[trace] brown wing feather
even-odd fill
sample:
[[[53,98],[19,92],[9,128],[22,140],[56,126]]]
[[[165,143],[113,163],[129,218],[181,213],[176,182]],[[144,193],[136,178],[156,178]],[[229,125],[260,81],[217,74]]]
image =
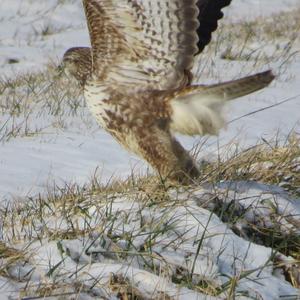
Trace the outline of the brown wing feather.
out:
[[[197,6],[199,10],[198,20],[200,24],[195,37],[197,23],[195,17],[197,12],[194,0],[172,0],[154,0],[150,1],[136,0],[128,0],[125,4],[124,0],[83,0],[91,39],[94,74],[96,73],[98,77],[103,76],[108,66],[113,73],[114,81],[130,85],[136,83],[140,85],[141,89],[146,86],[158,89],[175,88],[183,76],[183,70],[189,70],[193,62],[193,56],[196,52],[195,46],[198,38],[198,49],[200,53],[209,42],[212,33],[217,27],[219,19],[223,17],[222,8],[230,4],[231,0],[197,0]],[[87,63],[90,64],[92,60],[89,58]]]
[[[194,55],[197,51],[197,37],[196,30],[198,26],[197,17],[198,11],[195,0],[153,0],[149,1],[139,0],[83,0],[91,39],[93,60],[93,70],[98,76],[103,74],[108,66],[110,74],[108,76],[109,80],[123,84],[131,85],[137,83],[143,88],[143,81],[147,87],[164,89],[177,86],[184,76],[184,71],[192,67]]]
[[[92,48],[92,67],[94,72],[96,69],[98,74],[102,74],[107,66],[111,65],[115,61],[115,57],[126,50],[124,38],[122,35],[110,20],[109,9],[109,1],[89,0],[83,0],[83,4],[87,20],[90,37]]]

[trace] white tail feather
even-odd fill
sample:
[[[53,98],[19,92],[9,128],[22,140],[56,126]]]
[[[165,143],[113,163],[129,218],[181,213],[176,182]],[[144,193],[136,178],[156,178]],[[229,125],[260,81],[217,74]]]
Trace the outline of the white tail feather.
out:
[[[171,105],[173,110],[171,126],[172,131],[178,132],[182,134],[189,135],[202,135],[209,134],[214,135],[218,134],[219,130],[224,126],[225,122],[222,116],[222,112],[225,102],[223,99],[214,98],[208,95],[204,97],[199,96],[199,94],[195,94],[187,97],[182,98],[180,97],[172,100]]]

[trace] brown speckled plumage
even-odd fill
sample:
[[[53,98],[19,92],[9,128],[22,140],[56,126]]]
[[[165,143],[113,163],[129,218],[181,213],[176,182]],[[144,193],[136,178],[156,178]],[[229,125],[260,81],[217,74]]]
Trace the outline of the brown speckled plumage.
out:
[[[190,135],[199,134],[215,134],[222,127],[221,106],[228,100],[253,92],[268,85],[274,78],[270,71],[235,81],[209,86],[191,86],[194,55],[203,49],[209,41],[212,33],[216,28],[218,20],[222,17],[221,9],[230,3],[229,0],[83,0],[91,41],[92,48],[71,48],[65,53],[63,62],[67,73],[75,77],[84,89],[84,93],[88,106],[100,125],[114,136],[116,140],[129,150],[142,157],[156,169],[162,177],[189,184],[200,174],[193,160],[171,133],[175,131]]]

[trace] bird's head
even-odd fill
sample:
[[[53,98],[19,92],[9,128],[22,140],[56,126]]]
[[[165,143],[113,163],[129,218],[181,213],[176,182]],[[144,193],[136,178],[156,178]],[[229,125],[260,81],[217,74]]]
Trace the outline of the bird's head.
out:
[[[91,48],[85,47],[75,47],[67,50],[64,54],[62,62],[58,67],[58,71],[60,74],[64,73],[69,77],[74,78],[78,82],[81,87],[83,87],[88,77],[90,76],[92,68],[92,59]]]

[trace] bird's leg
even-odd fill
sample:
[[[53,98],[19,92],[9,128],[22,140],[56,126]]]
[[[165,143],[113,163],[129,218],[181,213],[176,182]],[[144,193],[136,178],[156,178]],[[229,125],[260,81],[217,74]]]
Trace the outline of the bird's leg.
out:
[[[147,128],[147,130],[143,130],[141,135],[138,134],[142,132],[134,134],[138,138],[138,143],[140,147],[140,154],[149,164],[157,170],[161,177],[162,181],[168,180],[185,185],[194,183],[195,179],[199,177],[200,173],[193,160],[186,150],[181,145],[169,132],[155,128]]]
[[[194,161],[190,155],[175,138],[172,139],[172,144],[173,152],[177,159],[176,163],[173,167],[173,171],[170,172],[169,178],[178,182],[182,184],[190,184],[194,182],[200,175],[200,173]]]

